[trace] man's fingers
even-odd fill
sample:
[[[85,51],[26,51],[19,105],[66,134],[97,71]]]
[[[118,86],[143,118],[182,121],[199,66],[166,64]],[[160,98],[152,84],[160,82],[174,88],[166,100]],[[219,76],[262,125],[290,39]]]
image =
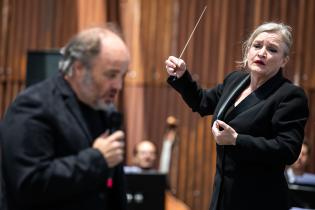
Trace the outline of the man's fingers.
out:
[[[109,130],[106,130],[105,132],[101,134],[101,137],[104,138],[108,137],[109,133]]]
[[[116,141],[120,141],[124,139],[125,135],[123,131],[117,130],[119,131],[116,131],[112,134],[106,137],[106,141],[111,142]]]

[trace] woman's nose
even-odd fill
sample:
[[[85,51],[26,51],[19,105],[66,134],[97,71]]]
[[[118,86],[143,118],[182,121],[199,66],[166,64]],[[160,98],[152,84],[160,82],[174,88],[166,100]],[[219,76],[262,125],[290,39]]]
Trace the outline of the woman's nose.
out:
[[[261,57],[265,57],[266,55],[266,48],[264,47],[260,49],[258,53],[258,56]]]

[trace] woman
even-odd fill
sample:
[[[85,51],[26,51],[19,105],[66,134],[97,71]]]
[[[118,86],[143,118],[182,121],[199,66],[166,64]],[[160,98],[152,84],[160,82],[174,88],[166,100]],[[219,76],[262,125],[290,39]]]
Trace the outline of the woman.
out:
[[[167,71],[169,75],[168,83],[180,93],[182,97],[194,112],[198,112],[202,116],[213,114],[212,131],[217,147],[217,159],[215,180],[210,210],[229,210],[288,209],[287,186],[284,174],[285,165],[292,164],[298,157],[304,137],[304,127],[309,114],[307,99],[303,90],[284,78],[282,72],[289,59],[289,53],[292,43],[290,27],[283,24],[273,23],[266,23],[256,28],[244,45],[244,52],[242,66],[244,70],[231,72],[222,83],[213,88],[205,90],[200,88],[187,71],[185,62],[178,58],[171,56],[165,61]]]

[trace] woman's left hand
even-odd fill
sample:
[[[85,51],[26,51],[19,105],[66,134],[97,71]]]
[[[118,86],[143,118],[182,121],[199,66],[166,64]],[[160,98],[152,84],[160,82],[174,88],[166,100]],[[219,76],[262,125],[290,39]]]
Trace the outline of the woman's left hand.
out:
[[[213,125],[212,127],[212,131],[215,140],[218,145],[236,145],[236,140],[238,133],[230,126],[224,122],[220,120],[216,120]]]

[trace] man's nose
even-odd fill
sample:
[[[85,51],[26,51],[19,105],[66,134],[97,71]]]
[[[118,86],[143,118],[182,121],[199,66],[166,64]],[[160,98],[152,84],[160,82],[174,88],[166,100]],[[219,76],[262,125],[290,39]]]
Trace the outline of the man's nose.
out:
[[[121,78],[116,78],[116,79],[112,81],[112,85],[115,89],[120,90],[122,89],[123,83],[123,79]]]

